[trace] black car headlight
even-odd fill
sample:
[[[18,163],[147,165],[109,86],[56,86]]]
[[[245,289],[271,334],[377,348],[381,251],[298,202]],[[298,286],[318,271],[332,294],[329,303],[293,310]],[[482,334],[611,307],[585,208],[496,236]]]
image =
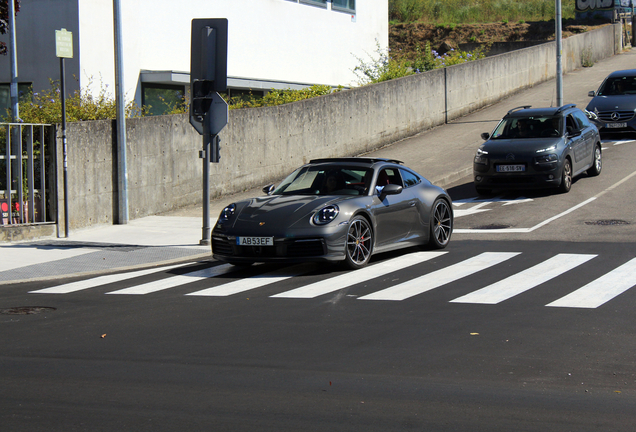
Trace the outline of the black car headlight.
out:
[[[488,157],[487,159],[488,152],[481,149],[478,149],[475,156],[474,161],[474,163],[483,165],[487,165],[488,163]]]
[[[535,156],[534,163],[536,164],[540,164],[553,163],[557,161],[559,157],[555,154],[545,154],[547,155],[543,155],[536,157]]]
[[[324,225],[329,223],[335,219],[339,215],[339,210],[338,206],[334,205],[330,205],[321,209],[313,215],[313,220],[314,224],[319,225]]]
[[[234,204],[230,204],[223,209],[219,217],[218,222],[222,223],[228,221],[234,214],[236,209],[236,205]]]

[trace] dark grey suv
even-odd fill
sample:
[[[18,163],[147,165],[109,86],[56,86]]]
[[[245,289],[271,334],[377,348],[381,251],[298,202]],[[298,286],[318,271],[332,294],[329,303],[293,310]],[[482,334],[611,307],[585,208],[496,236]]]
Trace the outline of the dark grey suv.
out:
[[[605,79],[596,92],[591,91],[587,94],[593,98],[588,105],[586,109],[591,112],[595,113],[599,120],[595,122],[601,133],[629,132],[633,133],[636,132],[636,69],[622,70],[613,72]]]
[[[487,141],[479,147],[474,158],[473,170],[475,186],[479,194],[488,194],[494,189],[520,189],[559,188],[561,192],[569,192],[574,177],[587,171],[588,175],[594,176],[600,174],[602,166],[602,156],[599,131],[585,113],[572,104],[556,108],[532,108],[528,106],[518,107],[510,110],[498,124],[492,133],[483,133],[482,138]]]

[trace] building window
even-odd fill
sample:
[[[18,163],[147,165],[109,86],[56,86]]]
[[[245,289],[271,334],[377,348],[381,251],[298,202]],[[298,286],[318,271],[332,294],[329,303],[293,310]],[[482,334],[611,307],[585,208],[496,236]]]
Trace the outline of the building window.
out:
[[[304,4],[319,6],[327,8],[327,0],[300,0],[300,3],[306,3]]]
[[[179,85],[154,84],[146,83],[142,83],[142,103],[147,115],[162,115],[171,113],[176,108],[183,106],[185,94],[185,86]]]
[[[355,0],[332,0],[332,9],[336,10],[340,10],[348,12],[355,12]]]
[[[0,86],[0,118],[3,119],[7,118],[8,120],[11,116],[11,105],[10,84],[2,83]],[[19,102],[25,101],[25,98],[31,96],[31,83],[18,83],[18,90]]]

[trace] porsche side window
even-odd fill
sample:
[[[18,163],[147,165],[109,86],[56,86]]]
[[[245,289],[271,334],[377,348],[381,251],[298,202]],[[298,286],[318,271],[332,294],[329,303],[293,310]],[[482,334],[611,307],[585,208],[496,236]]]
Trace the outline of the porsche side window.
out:
[[[404,183],[404,187],[406,188],[419,184],[421,180],[420,178],[411,172],[406,170],[401,169],[400,171]]]

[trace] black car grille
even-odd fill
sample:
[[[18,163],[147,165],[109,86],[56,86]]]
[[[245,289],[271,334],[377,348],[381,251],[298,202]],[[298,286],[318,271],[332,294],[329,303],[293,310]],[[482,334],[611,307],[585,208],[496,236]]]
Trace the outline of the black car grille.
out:
[[[604,111],[597,114],[600,120],[607,122],[626,122],[630,120],[634,117],[634,110],[628,110],[626,111]]]
[[[300,240],[288,243],[287,246],[287,254],[290,256],[299,256],[304,257],[325,255],[325,247],[323,239],[312,239],[310,240]]]
[[[212,236],[212,249],[214,254],[218,255],[256,258],[260,257],[265,258],[271,257],[286,258],[296,258],[321,256],[326,254],[326,247],[323,239],[297,239],[291,240],[275,241],[274,246],[238,246],[233,238],[217,236]]]

